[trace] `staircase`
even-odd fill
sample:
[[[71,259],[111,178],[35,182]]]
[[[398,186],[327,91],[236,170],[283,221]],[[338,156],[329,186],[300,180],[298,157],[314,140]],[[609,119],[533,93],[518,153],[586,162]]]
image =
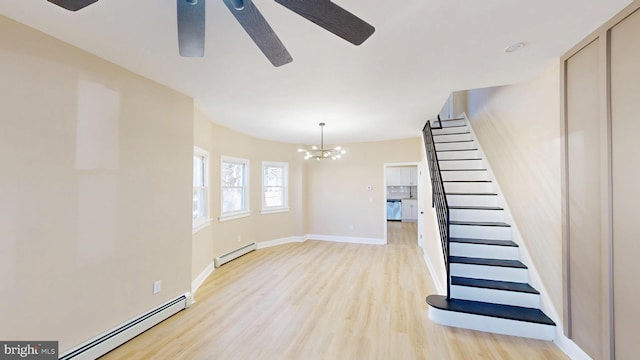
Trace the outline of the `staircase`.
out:
[[[438,121],[426,124],[424,132],[434,189],[443,188],[440,203],[445,204],[443,209],[437,209],[448,280],[447,296],[429,295],[426,300],[429,305],[429,315],[432,321],[444,325],[502,334],[547,340],[555,339],[555,323],[540,310],[540,293],[528,283],[528,267],[520,261],[518,244],[512,241],[510,224],[504,223],[505,211],[498,203],[498,194],[489,178],[486,163],[479,155],[478,148],[465,118]],[[438,191],[434,191],[434,208],[437,201]],[[441,185],[436,183],[441,179]]]

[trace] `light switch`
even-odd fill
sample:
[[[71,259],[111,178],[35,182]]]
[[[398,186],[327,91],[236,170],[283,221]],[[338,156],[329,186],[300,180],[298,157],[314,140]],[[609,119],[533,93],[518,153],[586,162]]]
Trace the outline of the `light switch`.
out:
[[[153,294],[158,294],[161,290],[161,280],[160,280],[153,282]]]

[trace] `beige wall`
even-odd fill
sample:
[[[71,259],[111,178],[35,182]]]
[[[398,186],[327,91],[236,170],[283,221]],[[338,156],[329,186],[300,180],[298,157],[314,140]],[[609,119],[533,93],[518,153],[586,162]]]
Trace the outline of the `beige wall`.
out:
[[[603,359],[602,335],[604,330],[602,312],[602,297],[595,294],[602,294],[601,278],[603,259],[602,252],[601,195],[602,183],[599,176],[603,170],[600,160],[601,149],[605,148],[600,136],[604,133],[600,100],[602,83],[604,79],[599,75],[601,46],[600,40],[596,40],[567,60],[565,67],[566,89],[568,95],[566,99],[566,192],[571,200],[567,208],[569,237],[566,248],[568,256],[568,290],[571,296],[564,300],[569,303],[571,314],[569,332],[573,341],[594,359]]]
[[[194,120],[194,144],[210,153],[210,208],[211,224],[193,235],[193,258],[192,279],[196,278],[216,257],[253,242],[262,242],[304,235],[305,224],[303,214],[303,176],[302,161],[295,145],[267,141],[254,138],[218,125],[196,108]],[[230,156],[250,160],[250,204],[251,216],[222,222],[218,219],[221,211],[220,198],[220,156]],[[285,162],[289,164],[289,203],[290,211],[281,213],[261,214],[262,161]]]
[[[191,275],[193,281],[213,262],[214,255],[213,242],[213,226],[211,225],[202,228],[192,236],[192,264]],[[213,141],[213,129],[215,125],[210,120],[209,122],[196,106],[194,110],[193,133],[194,145],[212,154],[214,148]],[[209,207],[216,206],[215,200],[219,198],[218,193],[214,190],[210,188],[209,195]],[[216,174],[215,169],[211,168],[209,173],[211,185],[211,178]]]
[[[538,77],[527,83],[468,91],[467,96],[467,113],[474,130],[500,185],[515,222],[518,227],[535,266],[558,314],[562,319],[563,298],[562,277],[561,190],[559,104],[559,66],[553,66]]]
[[[640,313],[637,308],[640,301],[640,286],[637,278],[640,273],[640,254],[638,222],[640,195],[638,188],[638,164],[640,124],[638,117],[640,113],[640,37],[640,3],[635,3],[636,11],[611,29],[610,38],[610,65],[611,147],[611,165],[613,256],[613,308],[615,327],[615,359],[637,359],[640,348],[638,325],[640,321]]]
[[[189,98],[52,38],[0,16],[0,199],[0,306],[2,313],[0,340],[60,340],[60,350],[64,351],[168,300],[190,290],[191,248],[190,211],[193,128],[193,101]],[[162,279],[162,292],[152,296],[152,283]]]
[[[307,206],[306,217],[308,226],[307,233],[319,235],[351,237],[380,240],[385,238],[385,230],[386,193],[384,187],[384,163],[418,162],[422,161],[420,137],[391,141],[341,144],[348,152],[340,161],[306,161],[305,166],[305,178],[307,189]]]

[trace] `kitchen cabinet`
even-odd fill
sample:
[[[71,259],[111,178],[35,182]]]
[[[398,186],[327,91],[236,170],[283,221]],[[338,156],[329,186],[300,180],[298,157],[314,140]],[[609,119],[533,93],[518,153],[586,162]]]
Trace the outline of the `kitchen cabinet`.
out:
[[[417,205],[417,200],[413,199],[403,199],[402,202],[402,221],[417,221],[418,216]]]
[[[413,166],[414,167],[388,167],[386,171],[386,176],[387,186],[417,186],[417,167]]]
[[[402,184],[400,168],[398,167],[388,167],[386,171],[386,176],[387,186],[401,186]]]

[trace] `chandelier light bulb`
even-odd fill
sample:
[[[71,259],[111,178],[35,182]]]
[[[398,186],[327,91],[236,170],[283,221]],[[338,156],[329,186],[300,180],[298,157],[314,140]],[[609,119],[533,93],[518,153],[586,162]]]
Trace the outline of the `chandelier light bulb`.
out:
[[[301,148],[297,151],[306,153],[304,159],[307,160],[313,158],[317,160],[327,159],[330,158],[334,160],[341,158],[341,154],[345,154],[347,152],[339,146],[332,148],[328,149],[324,147],[324,129],[325,123],[320,123],[319,125],[321,128],[321,139],[320,146],[313,145],[310,149],[305,149]]]

